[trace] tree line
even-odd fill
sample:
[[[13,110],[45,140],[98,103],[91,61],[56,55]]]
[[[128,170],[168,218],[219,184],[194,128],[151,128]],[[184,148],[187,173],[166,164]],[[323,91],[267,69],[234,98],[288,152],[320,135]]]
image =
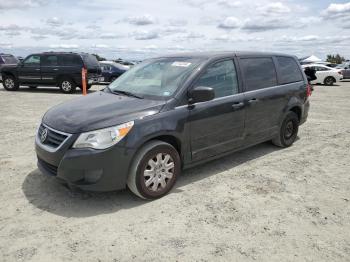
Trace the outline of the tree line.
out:
[[[327,55],[327,57],[326,62],[338,64],[341,64],[347,60],[342,56],[338,55],[340,54],[332,55],[331,54]]]

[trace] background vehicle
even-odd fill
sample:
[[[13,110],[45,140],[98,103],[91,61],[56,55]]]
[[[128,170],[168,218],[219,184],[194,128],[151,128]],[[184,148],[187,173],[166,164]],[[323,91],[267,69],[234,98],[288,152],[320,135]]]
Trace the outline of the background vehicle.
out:
[[[325,66],[326,65],[318,64],[309,64],[307,65],[303,65],[304,69],[308,67],[315,70],[317,79],[312,81],[311,80],[311,84],[322,84],[330,86],[337,82],[338,82],[343,79],[343,76],[341,70]]]
[[[308,117],[310,88],[300,66],[295,57],[281,54],[246,52],[217,52],[207,53],[181,54],[147,60],[133,67],[102,91],[72,100],[52,108],[44,116],[36,137],[36,151],[38,158],[38,167],[43,172],[82,189],[94,191],[108,191],[122,189],[127,186],[138,196],[149,199],[161,197],[171,190],[182,169],[197,165],[241,149],[270,140],[277,146],[288,147],[293,144],[297,136],[299,126],[305,122]]]
[[[103,78],[102,82],[112,82],[129,69],[129,66],[124,65],[111,61],[102,61],[100,62],[101,70],[101,74]]]
[[[345,62],[345,63],[339,65],[335,68],[341,70],[343,77],[343,79],[350,79],[350,64],[349,62]]]
[[[19,60],[14,56],[10,54],[6,54],[0,53],[0,82],[2,81],[1,72],[3,66],[14,66],[18,64],[19,62]]]
[[[97,60],[94,56],[86,53],[54,52],[31,54],[16,66],[3,66],[2,71],[3,85],[5,89],[11,91],[18,90],[21,85],[25,85],[35,89],[38,86],[58,86],[63,93],[71,93],[75,91],[76,87],[82,87],[82,76],[81,72],[83,67],[87,69],[87,87],[90,88],[92,84],[98,83],[100,80],[101,69]]]

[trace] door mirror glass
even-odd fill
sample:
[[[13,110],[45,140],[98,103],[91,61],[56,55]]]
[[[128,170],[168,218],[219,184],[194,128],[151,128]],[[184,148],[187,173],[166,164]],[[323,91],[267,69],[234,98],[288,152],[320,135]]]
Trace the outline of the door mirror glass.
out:
[[[198,86],[199,87],[195,87],[190,93],[190,96],[189,103],[192,104],[200,102],[210,101],[210,100],[214,99],[215,95],[214,89],[210,87]]]

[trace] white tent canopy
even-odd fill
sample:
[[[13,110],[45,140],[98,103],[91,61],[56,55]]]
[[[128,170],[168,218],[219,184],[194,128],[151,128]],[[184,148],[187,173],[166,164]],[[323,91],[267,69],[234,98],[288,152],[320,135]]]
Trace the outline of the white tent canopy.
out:
[[[312,55],[308,57],[301,62],[310,62],[308,63],[320,62],[323,60],[313,55]]]

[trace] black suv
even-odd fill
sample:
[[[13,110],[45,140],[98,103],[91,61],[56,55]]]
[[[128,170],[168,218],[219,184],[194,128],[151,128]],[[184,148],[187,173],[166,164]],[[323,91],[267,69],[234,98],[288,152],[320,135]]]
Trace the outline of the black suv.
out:
[[[4,88],[9,91],[18,90],[20,85],[26,85],[32,88],[36,88],[38,86],[58,86],[63,93],[70,93],[74,92],[77,86],[81,88],[82,84],[82,68],[87,68],[87,88],[89,89],[92,84],[96,84],[101,80],[100,78],[101,70],[97,59],[92,55],[85,53],[57,52],[46,52],[48,53],[33,54],[28,56],[21,62],[16,65],[8,66],[3,66],[2,71],[1,71]]]
[[[244,52],[224,52],[222,53],[204,53],[182,54],[151,59],[134,66],[102,91],[55,106],[46,113],[36,135],[36,150],[39,168],[43,173],[53,176],[67,184],[87,190],[104,191],[123,189],[126,185],[137,195],[143,198],[156,198],[165,195],[173,186],[183,167],[187,168],[244,148],[269,140],[279,147],[291,147],[297,136],[299,126],[307,120],[309,106],[310,87],[296,57],[283,54]]]

